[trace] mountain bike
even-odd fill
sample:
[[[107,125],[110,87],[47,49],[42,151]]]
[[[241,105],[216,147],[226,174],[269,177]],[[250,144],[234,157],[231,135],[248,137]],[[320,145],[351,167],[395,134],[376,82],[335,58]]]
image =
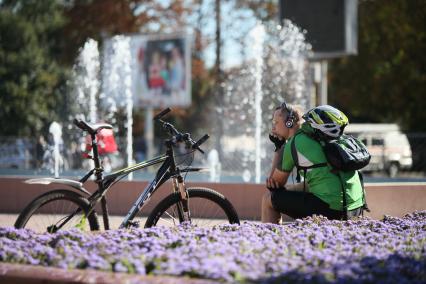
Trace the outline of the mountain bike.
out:
[[[146,187],[134,203],[118,228],[130,228],[139,226],[138,222],[133,220],[157,189],[170,179],[172,192],[158,203],[147,217],[144,228],[160,225],[169,225],[173,226],[186,222],[200,226],[208,226],[217,224],[217,221],[222,222],[239,224],[239,218],[232,204],[221,194],[209,188],[187,188],[184,179],[189,172],[200,172],[203,168],[193,167],[187,165],[183,167],[176,163],[175,147],[183,145],[188,149],[188,154],[193,156],[195,151],[204,152],[199,146],[210,137],[206,134],[197,141],[193,140],[189,133],[181,133],[170,123],[161,119],[172,110],[168,107],[154,117],[154,121],[159,122],[168,135],[164,141],[165,153],[154,158],[105,175],[99,158],[96,134],[102,129],[113,129],[110,124],[90,124],[82,120],[74,119],[74,125],[90,134],[93,154],[94,168],[85,174],[79,181],[68,179],[47,178],[31,179],[25,182],[31,184],[59,184],[68,188],[49,191],[37,197],[25,207],[18,217],[15,223],[15,228],[30,228],[37,231],[54,233],[58,231],[75,227],[87,230],[99,230],[100,226],[95,208],[99,203],[102,211],[103,225],[105,230],[110,229],[109,216],[106,195],[110,188],[129,173],[155,165],[160,165],[153,179]],[[82,186],[93,176],[98,189],[91,193]],[[208,219],[204,216],[207,209],[209,213]]]

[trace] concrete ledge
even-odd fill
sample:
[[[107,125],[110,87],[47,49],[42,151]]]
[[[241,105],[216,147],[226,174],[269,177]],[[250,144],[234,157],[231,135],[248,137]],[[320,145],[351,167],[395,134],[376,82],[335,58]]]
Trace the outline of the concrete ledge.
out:
[[[401,217],[416,210],[426,210],[426,183],[373,183],[366,184],[367,198],[368,204],[372,212],[367,215],[375,219],[381,219],[385,214],[397,217]],[[260,220],[260,212],[262,195],[266,192],[264,185],[260,184],[203,183],[188,183],[187,186],[198,186],[211,188],[221,193],[231,201],[242,220]],[[0,213],[18,213],[35,197],[49,190],[64,188],[66,186],[50,185],[24,184],[24,178],[14,178],[4,177],[0,179]],[[112,187],[107,195],[108,203],[111,215],[125,215],[139,195],[147,185],[147,182],[139,181],[121,181]],[[171,192],[170,182],[160,187],[143,209],[142,213],[147,214],[152,210],[153,206],[157,204],[159,200]],[[88,182],[85,188],[92,192],[96,186],[93,182]]]
[[[213,281],[200,279],[194,279],[186,277],[150,276],[144,276],[132,274],[120,273],[104,272],[92,270],[79,270],[75,269],[69,270],[57,268],[25,265],[16,264],[0,263],[0,283],[17,284],[36,284],[53,283],[57,284],[66,283],[103,283],[107,284],[126,283],[142,283],[165,284],[203,284],[218,283]]]

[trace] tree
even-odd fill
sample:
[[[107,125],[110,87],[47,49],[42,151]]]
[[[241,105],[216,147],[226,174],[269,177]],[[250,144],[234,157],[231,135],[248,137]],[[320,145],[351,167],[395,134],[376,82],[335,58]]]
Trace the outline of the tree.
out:
[[[2,108],[0,115],[0,125],[3,135],[34,135],[42,129],[48,123],[57,118],[58,109],[64,106],[61,86],[65,84],[67,72],[58,65],[55,60],[58,50],[57,34],[63,24],[60,6],[54,0],[44,1],[31,0],[27,1],[5,1],[0,3],[0,104]]]
[[[0,28],[1,32],[0,55],[0,84],[2,111],[0,115],[4,135],[29,135],[39,131],[53,120],[62,117],[64,113],[68,113],[73,100],[66,84],[68,71],[74,63],[78,51],[89,37],[95,39],[102,43],[103,38],[119,34],[126,34],[138,32],[147,33],[164,33],[181,31],[192,25],[197,25],[196,44],[192,69],[194,81],[193,94],[194,102],[199,104],[207,98],[211,83],[208,73],[201,57],[201,51],[204,45],[201,20],[204,15],[199,13],[198,21],[192,22],[189,16],[192,11],[199,11],[203,1],[174,1],[170,3],[151,0],[99,0],[39,1],[5,0],[0,2],[1,11]],[[194,116],[199,114],[192,108],[188,110],[179,109],[180,121],[196,125]],[[13,119],[14,123],[8,123]]]
[[[424,95],[426,91],[426,57],[424,53],[426,46],[426,2],[419,0],[408,1],[400,0],[391,1],[381,0],[374,1],[362,1],[359,5],[359,18],[358,55],[332,61],[330,68],[330,103],[336,105],[349,114],[353,121],[399,123],[405,131],[426,131],[426,114],[424,110],[426,106]]]
[[[182,30],[185,24],[185,18],[191,12],[193,8],[191,4],[185,5],[184,1],[170,1],[170,3],[151,0],[72,0],[64,11],[68,21],[64,29],[64,59],[70,64],[72,64],[78,50],[84,43],[87,39],[91,38],[101,42],[104,37],[109,37],[119,34],[142,33],[171,32]]]
[[[237,7],[241,9],[250,9],[254,14],[255,18],[262,22],[268,22],[272,20],[278,20],[278,13],[279,7],[277,1],[267,0],[235,0]]]

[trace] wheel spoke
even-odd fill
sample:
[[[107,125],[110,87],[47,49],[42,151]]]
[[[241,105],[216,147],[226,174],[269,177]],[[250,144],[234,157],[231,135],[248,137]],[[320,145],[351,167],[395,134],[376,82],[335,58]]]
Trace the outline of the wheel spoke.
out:
[[[64,190],[56,190],[40,196],[27,206],[18,218],[15,226],[19,228],[25,227],[33,230],[37,232],[42,232],[71,229],[72,228],[78,228],[84,230],[90,230],[93,223],[93,229],[99,229],[95,214],[90,217],[93,221],[89,221],[87,216],[83,213],[88,210],[89,205],[88,201],[76,193]]]
[[[172,222],[165,218],[161,218],[161,220],[170,224],[174,226],[175,226],[180,222],[176,222],[177,219],[172,215],[166,211],[165,214],[170,217],[170,219],[174,222]]]
[[[238,219],[232,205],[221,196],[212,190],[204,189],[195,189],[190,191],[188,205],[190,212],[191,220],[191,224],[201,227],[207,227],[225,223],[236,222]],[[159,203],[148,218],[146,225],[146,227],[154,226],[174,226],[180,223],[179,222],[177,211],[177,205],[179,201],[179,195],[171,195]]]

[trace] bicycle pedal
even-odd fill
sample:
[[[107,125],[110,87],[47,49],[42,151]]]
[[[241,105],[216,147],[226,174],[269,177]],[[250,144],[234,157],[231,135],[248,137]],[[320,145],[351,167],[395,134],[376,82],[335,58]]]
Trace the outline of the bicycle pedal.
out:
[[[139,228],[140,226],[140,222],[138,221],[129,221],[128,223],[128,227],[131,228]]]

